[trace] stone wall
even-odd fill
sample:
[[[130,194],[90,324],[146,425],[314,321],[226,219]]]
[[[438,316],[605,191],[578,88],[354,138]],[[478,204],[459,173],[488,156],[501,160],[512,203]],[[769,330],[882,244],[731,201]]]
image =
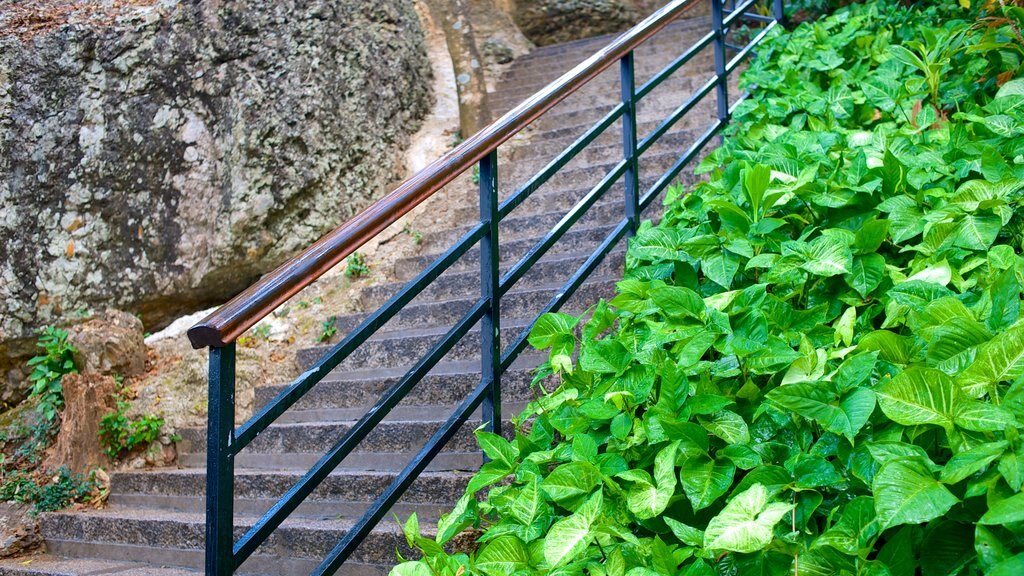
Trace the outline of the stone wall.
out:
[[[70,21],[30,36],[10,34],[0,38],[0,371],[0,378],[18,380],[9,359],[30,352],[35,328],[63,322],[87,311],[115,307],[139,313],[151,331],[182,314],[220,302],[367,205],[401,176],[401,150],[430,106],[430,69],[413,0],[370,2],[360,0],[156,0],[152,6],[129,6],[105,24]],[[0,383],[4,404],[18,400]]]

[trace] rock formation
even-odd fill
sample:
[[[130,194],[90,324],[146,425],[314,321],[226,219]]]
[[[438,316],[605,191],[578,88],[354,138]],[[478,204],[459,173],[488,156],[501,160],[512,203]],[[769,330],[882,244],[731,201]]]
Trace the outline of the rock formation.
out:
[[[413,1],[314,0],[118,1],[109,4],[119,11],[102,21],[65,11],[65,19],[48,27],[34,23],[31,34],[17,34],[0,22],[0,377],[14,381],[10,359],[33,354],[34,329],[67,320],[77,312],[114,307],[140,314],[148,329],[155,329],[180,315],[225,300],[284,259],[359,211],[401,175],[400,152],[430,105],[429,68]],[[18,9],[18,1],[0,0],[0,12]],[[75,5],[77,0],[33,0],[42,4]],[[79,2],[86,13],[97,3]]]

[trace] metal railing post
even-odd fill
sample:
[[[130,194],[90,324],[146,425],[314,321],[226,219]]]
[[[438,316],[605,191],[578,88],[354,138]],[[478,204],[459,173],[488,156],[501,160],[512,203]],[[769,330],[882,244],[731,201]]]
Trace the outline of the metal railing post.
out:
[[[785,16],[784,9],[783,0],[773,0],[773,18],[781,25],[785,25]]]
[[[728,79],[725,74],[725,59],[726,55],[725,32],[723,24],[723,0],[711,0],[712,27],[715,34],[714,45],[714,63],[716,80],[717,108],[718,121],[723,122],[728,121],[729,108],[727,87]]]
[[[637,114],[635,80],[634,51],[630,52],[620,59],[620,72],[621,98],[625,109],[622,120],[624,157],[627,165],[624,177],[625,191],[625,215],[631,224],[627,233],[630,237],[635,234],[639,224],[639,174],[637,152]]]
[[[233,489],[234,457],[233,440],[234,432],[235,360],[235,344],[232,342],[221,348],[211,347],[209,351],[209,377],[207,455],[206,547],[205,563],[207,576],[223,576],[234,573],[233,556]]]
[[[500,333],[500,296],[499,245],[498,230],[499,220],[498,209],[499,205],[498,196],[497,151],[493,150],[480,160],[479,171],[480,217],[487,230],[481,240],[481,296],[488,301],[487,310],[481,321],[481,366],[483,378],[491,380],[490,390],[483,400],[482,409],[483,420],[489,423],[489,429],[496,434],[501,434],[501,407],[500,362],[501,356]]]

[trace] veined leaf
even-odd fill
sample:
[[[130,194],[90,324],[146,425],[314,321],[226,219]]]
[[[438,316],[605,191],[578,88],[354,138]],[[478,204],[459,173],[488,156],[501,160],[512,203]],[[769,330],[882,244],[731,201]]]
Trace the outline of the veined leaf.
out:
[[[548,532],[543,541],[543,552],[545,560],[553,569],[570,562],[584,552],[594,536],[592,526],[600,514],[603,504],[602,492],[598,490],[585,501],[572,515],[563,518],[555,523]]]
[[[709,506],[726,493],[732,483],[735,472],[735,465],[728,461],[720,461],[714,460],[707,456],[694,456],[684,460],[680,470],[680,481],[684,491],[694,510],[698,511]]]
[[[529,564],[529,556],[523,542],[514,535],[504,535],[484,544],[477,553],[474,566],[488,576],[506,576],[522,569],[526,569]]]
[[[882,531],[875,517],[875,511],[873,499],[865,496],[860,496],[848,502],[845,506],[838,522],[827,530],[818,538],[814,542],[813,547],[830,546],[843,553],[852,556],[866,556],[866,551],[870,549],[875,537]]]
[[[1024,493],[1018,493],[1006,498],[991,506],[978,522],[979,524],[988,525],[1004,525],[1010,523],[1020,522],[1024,521]]]
[[[588,494],[600,483],[600,473],[591,463],[577,461],[560,465],[543,480],[541,486],[551,499],[557,502],[562,502]]]
[[[719,514],[710,520],[704,535],[704,547],[715,550],[724,550],[742,553],[753,553],[766,547],[773,538],[773,528],[794,506],[790,504],[770,501],[768,492],[763,485],[756,484],[745,491],[733,497]]]
[[[955,455],[947,462],[942,471],[940,478],[943,483],[950,484],[958,483],[981,470],[987,466],[1004,452],[1008,445],[1006,441],[986,443]]]
[[[967,395],[976,398],[981,396],[994,385],[1001,382],[1015,380],[1024,374],[1024,326],[1019,326],[999,334],[987,344],[980,347],[974,362],[957,378]]]
[[[887,529],[900,524],[917,524],[929,521],[943,515],[959,500],[936,480],[924,462],[916,458],[892,460],[883,465],[875,476],[872,486],[874,495],[876,512],[883,529]]]
[[[561,313],[548,313],[541,316],[536,322],[531,330],[528,341],[532,347],[539,349],[544,349],[549,347],[561,336],[567,335],[571,336],[574,328],[579,323],[579,318]]]
[[[963,400],[958,387],[952,379],[941,371],[927,368],[913,367],[902,372],[875,389],[881,409],[893,421],[908,426],[932,424],[951,430],[960,404]]]

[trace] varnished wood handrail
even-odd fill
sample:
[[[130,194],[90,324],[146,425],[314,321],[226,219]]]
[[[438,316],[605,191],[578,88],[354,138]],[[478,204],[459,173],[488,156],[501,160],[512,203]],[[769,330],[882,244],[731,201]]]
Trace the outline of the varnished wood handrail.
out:
[[[265,276],[202,320],[187,332],[193,348],[213,347],[218,349],[232,342],[290,298],[315,281],[371,239],[478,162],[535,120],[651,37],[696,4],[698,0],[674,0],[577,66],[401,184],[391,192]]]

